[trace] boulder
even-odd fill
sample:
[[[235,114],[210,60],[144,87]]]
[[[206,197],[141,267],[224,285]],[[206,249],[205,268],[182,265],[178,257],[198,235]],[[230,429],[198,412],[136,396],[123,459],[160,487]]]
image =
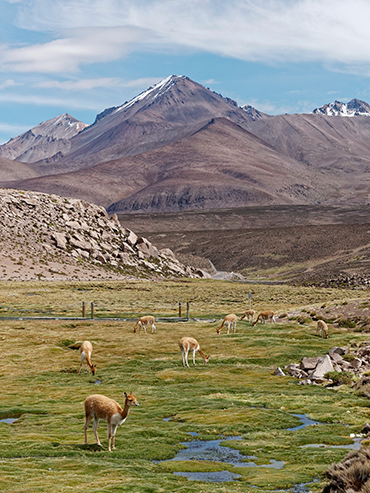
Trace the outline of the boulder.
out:
[[[300,369],[305,370],[314,370],[316,367],[320,359],[320,357],[303,357],[300,364]]]
[[[312,380],[318,379],[322,379],[327,372],[335,371],[334,370],[330,357],[328,356],[330,355],[326,355],[321,358],[320,359],[316,367],[313,372],[308,377]]]
[[[369,359],[370,355],[370,346],[366,346],[359,349],[357,355],[361,358]]]
[[[134,246],[136,243],[138,239],[137,235],[135,233],[128,229],[125,229],[124,232],[127,236],[125,240],[130,246]]]
[[[67,240],[64,234],[62,233],[53,233],[52,238],[55,241],[57,248],[66,249],[67,241]]]
[[[334,347],[330,349],[328,353],[331,357],[332,353],[336,353],[342,356],[348,353],[349,352],[349,348],[347,347]]]
[[[355,369],[358,369],[362,364],[362,360],[360,358],[356,357],[350,362],[351,367]]]
[[[142,253],[145,257],[149,258],[150,257],[157,258],[159,254],[158,249],[151,244],[147,239],[143,238],[139,238],[137,241],[136,246],[137,250]]]
[[[329,354],[330,358],[332,359],[333,363],[338,363],[342,361],[343,361],[342,355],[341,357],[338,353],[332,352],[334,353]]]
[[[277,376],[285,376],[285,375],[281,368],[279,367],[277,367],[274,373]]]

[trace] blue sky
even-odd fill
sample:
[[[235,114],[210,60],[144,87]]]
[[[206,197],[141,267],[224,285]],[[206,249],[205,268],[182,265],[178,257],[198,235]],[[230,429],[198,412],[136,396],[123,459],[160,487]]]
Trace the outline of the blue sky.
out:
[[[0,0],[0,144],[45,120],[66,112],[88,124],[94,121],[96,114],[111,106],[118,106],[169,75],[185,75],[221,94],[236,100],[239,105],[250,104],[260,110],[271,114],[308,112],[335,99],[346,102],[355,97],[370,102],[370,2],[366,0],[224,0],[27,0]]]

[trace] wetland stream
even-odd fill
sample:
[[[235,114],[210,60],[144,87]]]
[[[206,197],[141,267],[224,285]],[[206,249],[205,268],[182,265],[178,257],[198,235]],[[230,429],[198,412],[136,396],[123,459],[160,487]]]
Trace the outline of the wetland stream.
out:
[[[186,448],[178,451],[176,455],[171,461],[205,461],[229,464],[235,467],[263,467],[267,468],[280,469],[284,466],[285,462],[271,459],[269,464],[258,465],[249,459],[257,459],[257,456],[248,456],[244,455],[238,450],[224,445],[226,442],[234,440],[244,440],[239,436],[237,437],[225,437],[215,440],[194,440],[190,442],[181,442]],[[239,478],[239,474],[224,470],[225,471],[207,472],[174,472],[175,475],[187,477],[190,480],[194,480],[219,483],[233,481]],[[301,424],[292,428],[288,428],[289,431],[296,431],[314,425],[325,425],[326,423],[321,422],[310,419],[304,414],[291,414],[300,420]],[[356,437],[353,444],[348,445],[330,446],[318,444],[309,444],[302,447],[328,447],[353,449],[358,450],[361,446],[361,438]],[[305,491],[304,486],[301,490],[297,484],[296,487],[288,491]],[[189,432],[192,436],[196,437],[199,433]],[[168,422],[172,417],[163,419]]]

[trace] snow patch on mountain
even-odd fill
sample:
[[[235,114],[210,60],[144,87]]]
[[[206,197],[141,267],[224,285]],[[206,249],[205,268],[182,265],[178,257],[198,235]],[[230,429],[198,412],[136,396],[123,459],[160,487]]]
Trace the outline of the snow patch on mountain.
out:
[[[314,109],[312,113],[315,114],[319,114],[327,116],[353,117],[358,116],[370,116],[370,105],[363,101],[357,99],[353,99],[347,103],[336,101],[333,103],[326,104],[319,108]]]
[[[187,78],[184,76],[180,76],[172,75],[156,84],[126,103],[120,106],[116,109],[115,113],[128,109],[136,103],[150,97],[154,100],[159,96],[162,95],[171,89],[175,85],[176,81]]]

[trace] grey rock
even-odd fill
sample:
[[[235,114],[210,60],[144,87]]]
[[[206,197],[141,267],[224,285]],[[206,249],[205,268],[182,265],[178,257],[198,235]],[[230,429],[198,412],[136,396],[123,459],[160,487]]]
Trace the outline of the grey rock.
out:
[[[329,355],[326,355],[321,358],[320,359],[316,367],[313,372],[308,377],[312,380],[319,379],[323,378],[326,373],[329,372],[334,371],[334,369],[330,358]]]
[[[342,361],[343,361],[342,355],[341,357],[338,353],[332,352],[333,353],[329,354],[330,358],[332,359],[333,363],[338,363]]]
[[[52,236],[52,238],[56,243],[57,248],[64,249],[66,249],[67,244],[67,240],[64,234],[62,233],[53,233]]]
[[[331,356],[332,353],[336,353],[342,356],[348,353],[349,352],[349,348],[347,347],[334,347],[329,350],[328,354]]]
[[[362,364],[362,360],[359,358],[355,357],[350,363],[351,367],[355,369],[361,368],[360,367]]]
[[[320,357],[303,357],[300,364],[300,369],[305,370],[314,370],[316,367],[320,359]]]

